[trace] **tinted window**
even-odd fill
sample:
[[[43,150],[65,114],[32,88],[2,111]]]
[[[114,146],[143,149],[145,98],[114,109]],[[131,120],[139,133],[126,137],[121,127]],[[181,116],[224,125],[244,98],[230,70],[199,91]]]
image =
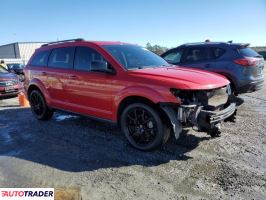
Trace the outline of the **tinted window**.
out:
[[[255,51],[250,48],[241,48],[237,50],[239,51],[239,52],[242,56],[249,57],[255,57],[260,55]]]
[[[218,58],[222,56],[225,52],[225,50],[221,48],[216,47],[212,47],[211,50],[212,50],[212,54],[214,58]]]
[[[127,69],[139,69],[152,67],[156,67],[169,66],[169,65],[164,59],[144,48],[136,45],[105,45],[104,47],[119,63]]]
[[[68,48],[58,48],[53,50],[49,58],[49,61],[48,66],[54,68],[61,68],[68,69],[72,68],[73,64],[74,48],[70,47],[66,47]]]
[[[74,65],[74,68],[78,70],[90,71],[91,67],[91,63],[94,61],[106,61],[98,52],[90,48],[86,47],[77,47],[76,49]]]
[[[191,48],[189,49],[187,54],[185,58],[185,61],[188,62],[194,62],[206,60],[208,59],[208,55],[207,50],[206,48],[196,47],[195,48]]]
[[[35,66],[46,66],[48,61],[48,57],[50,53],[50,51],[43,51],[36,53],[33,58],[30,65]]]
[[[174,50],[163,56],[164,59],[169,63],[176,64],[180,63],[182,55],[183,55],[183,51],[185,50],[182,49],[178,49]]]

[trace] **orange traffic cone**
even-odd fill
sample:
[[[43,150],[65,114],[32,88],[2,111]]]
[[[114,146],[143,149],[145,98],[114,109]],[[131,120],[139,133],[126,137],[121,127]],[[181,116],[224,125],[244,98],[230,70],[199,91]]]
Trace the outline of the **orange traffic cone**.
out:
[[[18,95],[19,101],[20,106],[23,107],[29,107],[29,103],[25,96],[26,95],[22,92],[21,91]]]

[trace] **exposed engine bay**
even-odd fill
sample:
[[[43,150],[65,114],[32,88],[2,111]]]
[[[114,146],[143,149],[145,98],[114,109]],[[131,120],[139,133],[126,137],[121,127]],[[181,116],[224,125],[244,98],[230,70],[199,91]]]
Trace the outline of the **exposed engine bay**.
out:
[[[236,113],[236,105],[233,101],[233,96],[231,93],[230,85],[223,87],[210,90],[185,90],[171,89],[172,94],[176,96],[176,97],[182,104],[174,106],[166,105],[162,105],[163,110],[166,112],[172,123],[176,138],[178,138],[181,131],[183,127],[192,127],[195,129],[205,131],[211,134],[211,135],[220,133],[220,122],[230,117],[233,118]]]

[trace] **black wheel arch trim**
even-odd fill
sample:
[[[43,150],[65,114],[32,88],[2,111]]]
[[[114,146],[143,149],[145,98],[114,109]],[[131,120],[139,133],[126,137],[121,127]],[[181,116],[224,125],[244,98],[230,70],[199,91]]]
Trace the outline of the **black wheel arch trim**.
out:
[[[161,103],[163,104],[160,104],[160,106],[162,109],[166,114],[170,120],[174,134],[176,139],[178,139],[179,138],[182,131],[182,125],[177,118],[177,115],[173,108],[171,103],[169,104],[165,103]]]

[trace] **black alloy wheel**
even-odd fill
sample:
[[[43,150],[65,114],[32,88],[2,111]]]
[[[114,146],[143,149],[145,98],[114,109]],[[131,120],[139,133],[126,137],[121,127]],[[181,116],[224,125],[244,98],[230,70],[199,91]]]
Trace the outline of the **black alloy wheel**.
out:
[[[134,103],[125,108],[121,116],[121,128],[131,145],[138,149],[143,150],[150,150],[159,146],[164,143],[164,135],[167,134],[166,126],[163,123],[157,111],[151,107],[145,104],[139,103]]]
[[[36,90],[34,90],[30,93],[30,97],[29,99],[31,107],[32,112],[38,120],[48,120],[52,117],[53,113],[53,111],[47,107],[45,100],[43,96],[40,91]]]

